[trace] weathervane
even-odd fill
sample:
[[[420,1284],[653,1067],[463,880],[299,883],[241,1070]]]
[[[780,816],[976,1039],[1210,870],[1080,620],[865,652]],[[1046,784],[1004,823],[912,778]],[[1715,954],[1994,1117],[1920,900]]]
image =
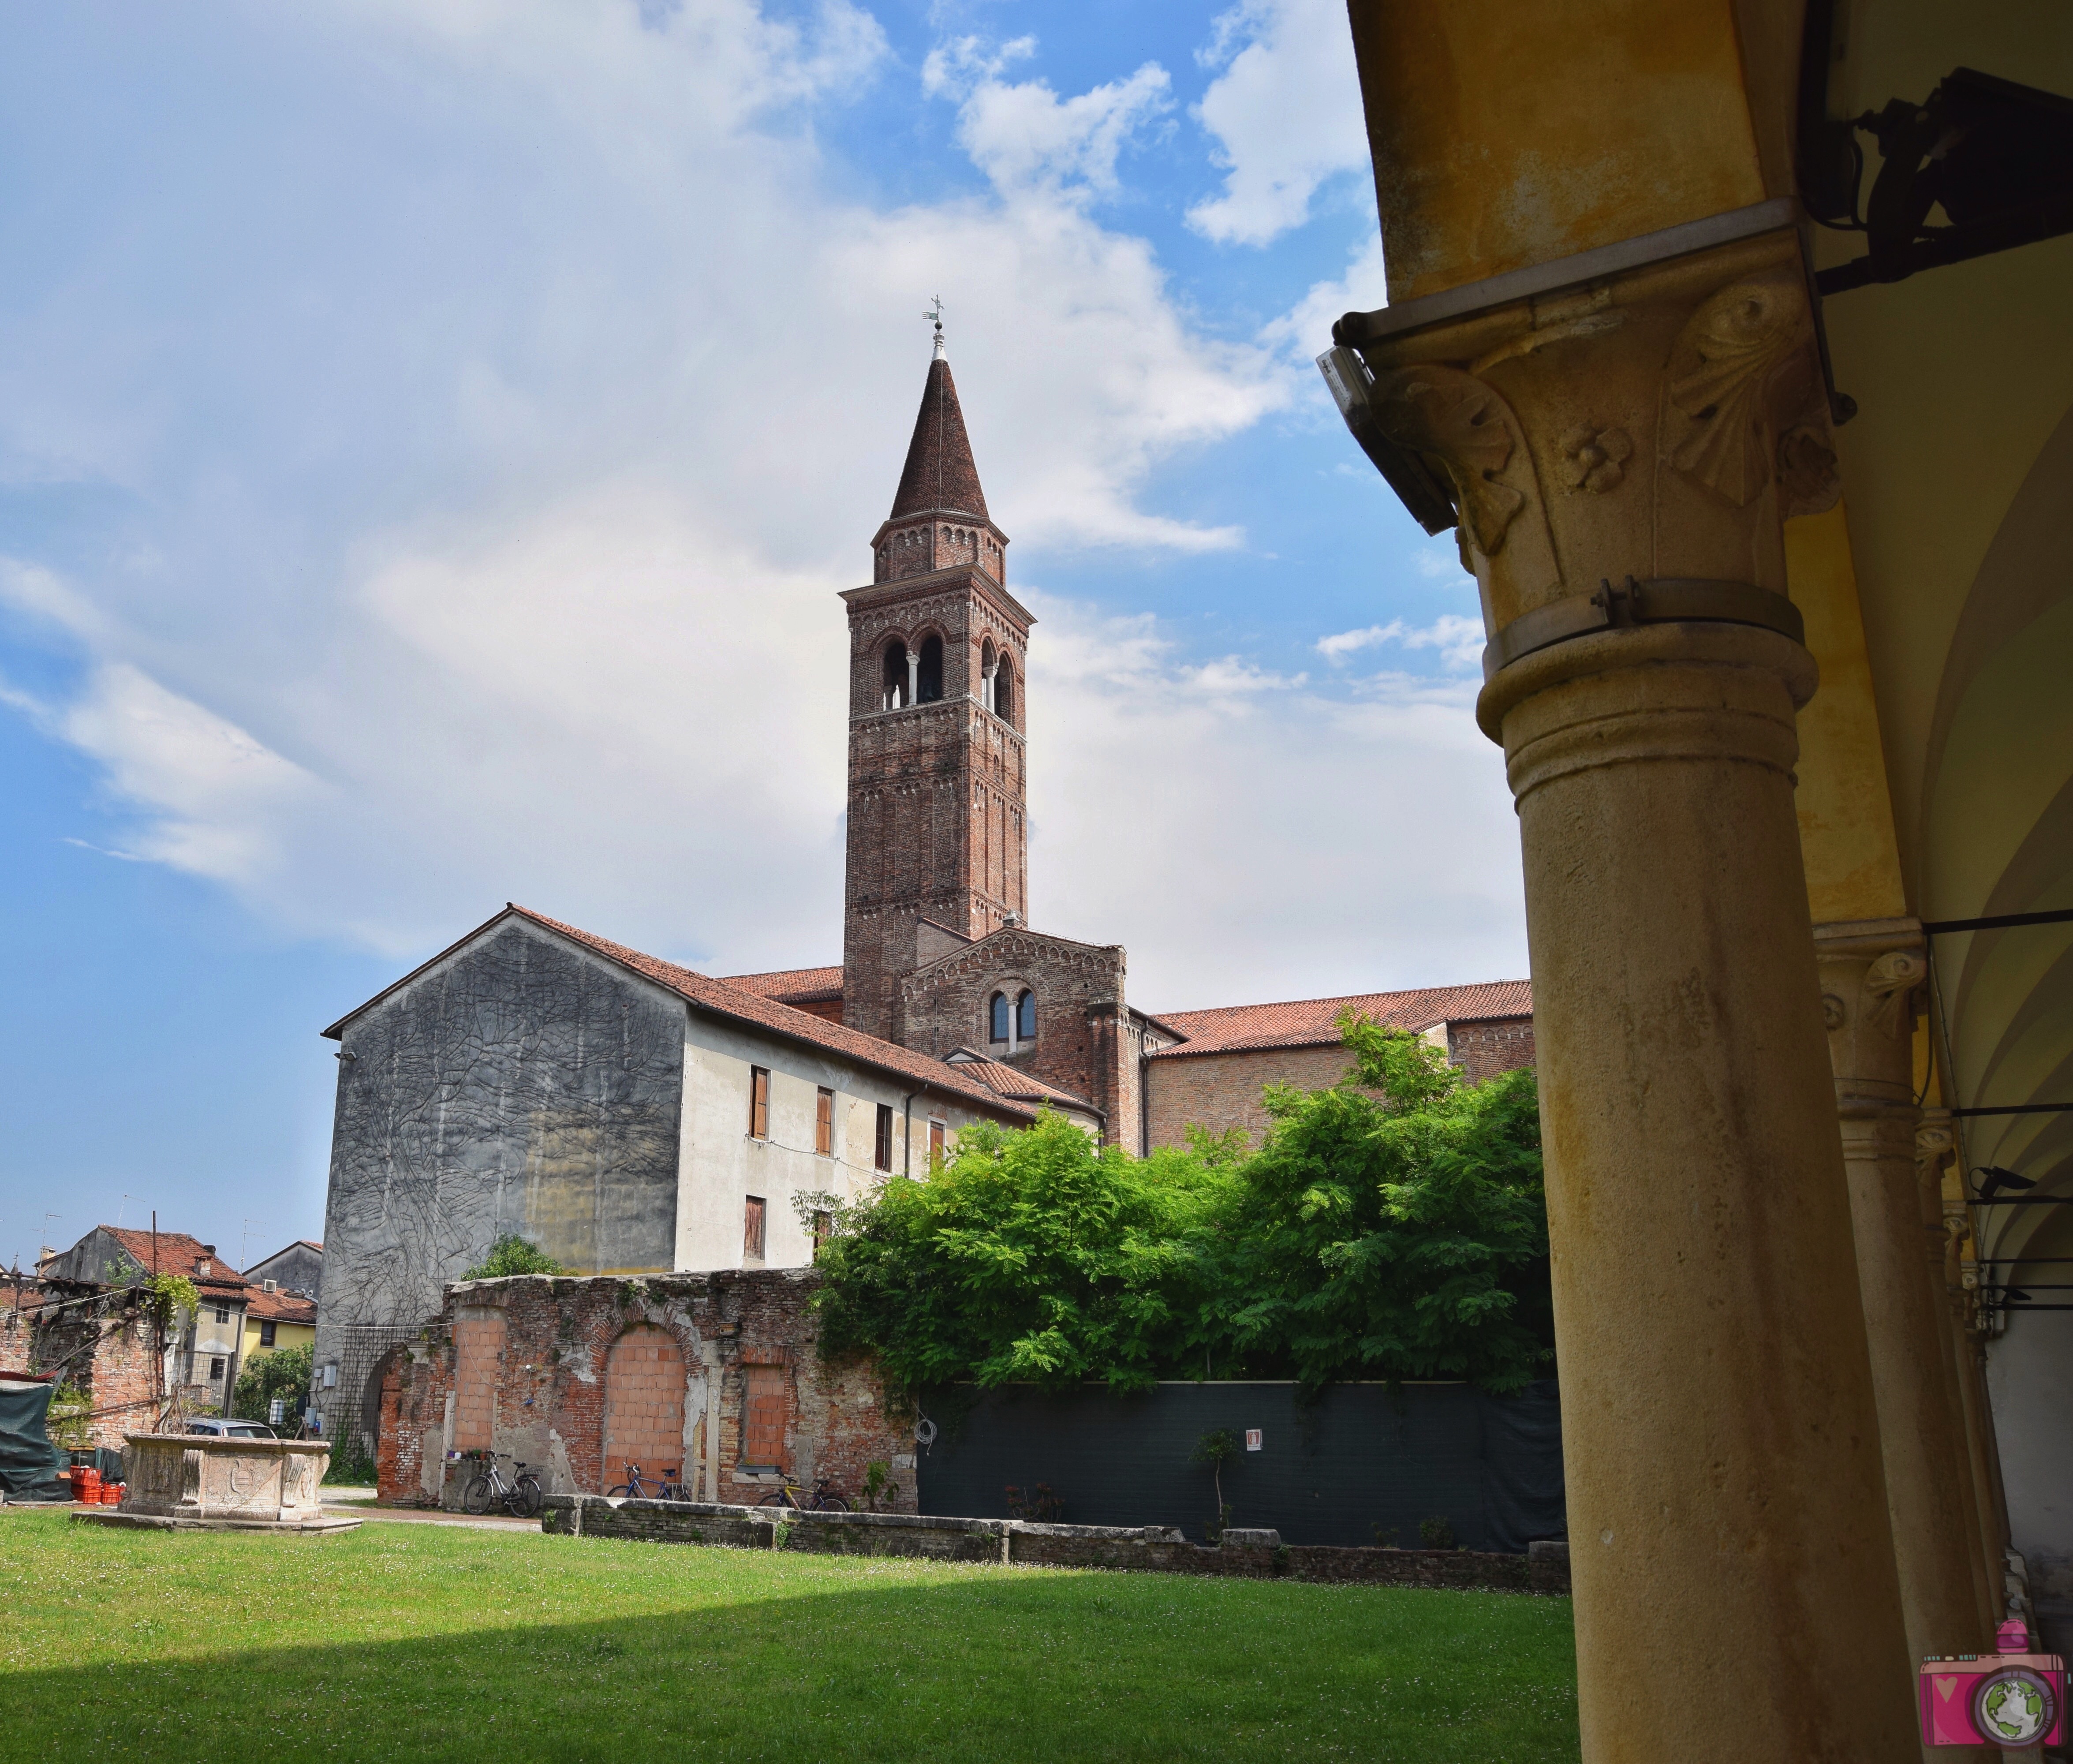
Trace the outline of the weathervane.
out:
[[[924,312],[925,320],[932,320],[934,327],[934,353],[937,359],[947,359],[943,333],[943,306],[939,295],[933,300],[932,308]]]

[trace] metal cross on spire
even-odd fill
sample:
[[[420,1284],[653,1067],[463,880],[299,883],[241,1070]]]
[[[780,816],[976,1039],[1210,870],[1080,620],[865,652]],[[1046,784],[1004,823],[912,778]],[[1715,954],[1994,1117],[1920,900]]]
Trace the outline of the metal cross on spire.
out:
[[[932,308],[924,312],[925,319],[933,321],[934,328],[934,356],[936,359],[947,359],[943,331],[943,306],[939,295],[933,299]]]

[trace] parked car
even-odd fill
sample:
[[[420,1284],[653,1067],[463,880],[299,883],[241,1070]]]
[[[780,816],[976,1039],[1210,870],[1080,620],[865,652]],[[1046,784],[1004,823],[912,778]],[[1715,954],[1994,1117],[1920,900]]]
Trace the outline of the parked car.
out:
[[[204,1419],[189,1421],[186,1429],[188,1433],[221,1437],[247,1439],[274,1439],[278,1436],[270,1428],[262,1424],[241,1420]]]

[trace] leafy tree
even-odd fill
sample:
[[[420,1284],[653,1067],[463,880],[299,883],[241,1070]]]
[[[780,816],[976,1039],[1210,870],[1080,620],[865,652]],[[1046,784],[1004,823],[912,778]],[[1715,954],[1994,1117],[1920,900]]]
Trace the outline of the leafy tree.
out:
[[[1192,1134],[1189,1145],[1135,1160],[1047,1112],[1028,1130],[968,1129],[944,1169],[925,1181],[896,1177],[855,1206],[814,1196],[833,1226],[819,1255],[821,1348],[831,1357],[869,1351],[895,1389],[963,1381],[1062,1387],[1094,1380],[1127,1390],[1174,1376],[1293,1377],[1313,1391],[1337,1379],[1461,1378],[1500,1392],[1518,1388],[1552,1361],[1552,1325],[1536,1091],[1530,1070],[1466,1086],[1439,1049],[1404,1033],[1351,1018],[1342,1026],[1354,1065],[1343,1083],[1316,1092],[1271,1088],[1267,1142],[1247,1154],[1241,1135]]]
[[[1463,1378],[1498,1392],[1518,1389],[1552,1358],[1547,1238],[1536,1090],[1531,1070],[1512,1071],[1470,1088],[1437,1049],[1407,1033],[1350,1019],[1344,1028],[1355,1063],[1344,1083],[1313,1093],[1273,1086],[1266,1099],[1273,1124],[1263,1147],[1245,1163],[1211,1309],[1240,1355],[1278,1360],[1307,1387],[1348,1379]]]
[[[1147,1387],[1198,1346],[1196,1237],[1228,1175],[1188,1152],[1137,1161],[1115,1148],[1100,1149],[1069,1120],[1045,1111],[1030,1129],[1011,1132],[983,1123],[962,1133],[953,1156],[926,1181],[892,1177],[865,1203],[839,1211],[818,1261],[827,1280],[818,1299],[824,1351],[874,1353],[892,1385],[909,1388],[966,1379],[986,1386],[1028,1382],[1056,1387],[1098,1379],[1120,1390]]]
[[[561,1275],[569,1271],[564,1266],[522,1237],[514,1234],[505,1234],[495,1239],[484,1262],[468,1270],[461,1278],[470,1280],[531,1274]]]
[[[311,1387],[314,1367],[314,1346],[307,1343],[298,1346],[254,1353],[241,1371],[233,1392],[230,1413],[233,1417],[265,1423],[269,1421],[269,1404],[274,1398],[283,1399],[286,1404],[286,1414],[297,1420],[283,1424],[291,1430],[299,1420],[304,1397]]]

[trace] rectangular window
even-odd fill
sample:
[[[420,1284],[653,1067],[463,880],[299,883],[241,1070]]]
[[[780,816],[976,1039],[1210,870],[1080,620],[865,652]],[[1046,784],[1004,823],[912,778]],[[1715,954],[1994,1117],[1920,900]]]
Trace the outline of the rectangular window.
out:
[[[761,1140],[769,1138],[770,1072],[765,1068],[752,1067],[751,1103],[749,1131],[750,1136]]]
[[[875,1163],[877,1169],[889,1172],[893,1168],[893,1134],[894,1111],[889,1104],[879,1104],[876,1111]]]
[[[210,1364],[210,1381],[213,1383],[223,1381],[225,1370],[225,1362],[223,1357],[212,1357]]]
[[[751,1196],[746,1199],[744,1230],[744,1255],[748,1259],[760,1260],[764,1257],[766,1203],[764,1198]]]
[[[275,1321],[269,1320],[261,1321],[259,1330],[259,1341],[261,1347],[271,1348],[276,1346],[277,1325]]]
[[[226,1324],[229,1320],[229,1312],[227,1305],[219,1304],[215,1309],[215,1321],[220,1324]]]
[[[815,1151],[818,1155],[828,1156],[832,1154],[835,1093],[829,1088],[819,1088],[817,1092]]]
[[[946,1124],[943,1121],[932,1119],[929,1123],[929,1160],[930,1170],[940,1170],[944,1160],[946,1146]]]

